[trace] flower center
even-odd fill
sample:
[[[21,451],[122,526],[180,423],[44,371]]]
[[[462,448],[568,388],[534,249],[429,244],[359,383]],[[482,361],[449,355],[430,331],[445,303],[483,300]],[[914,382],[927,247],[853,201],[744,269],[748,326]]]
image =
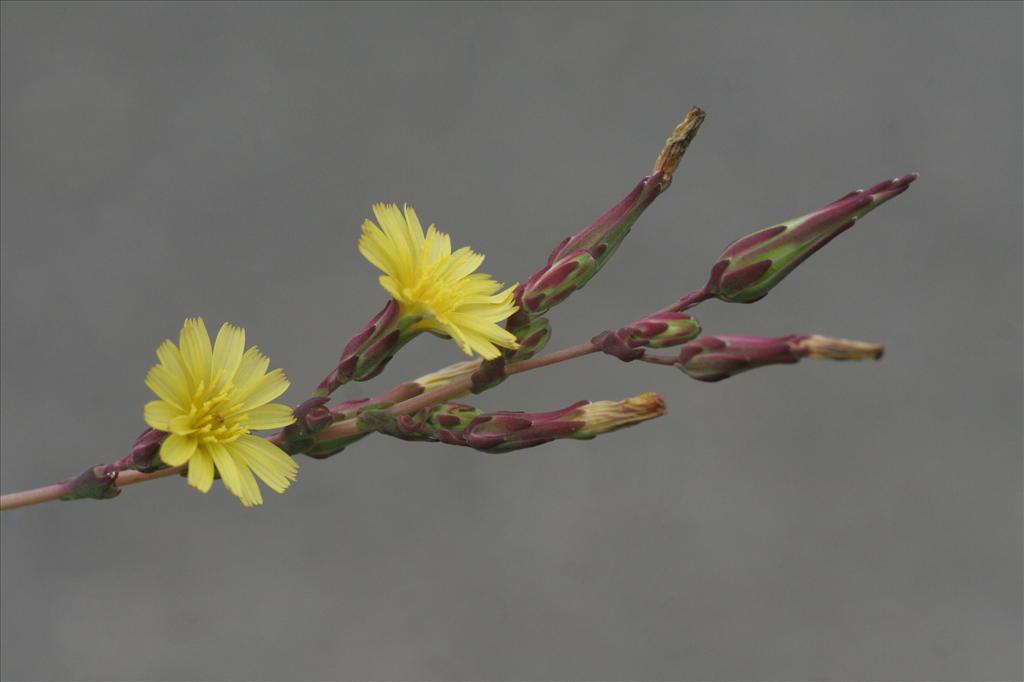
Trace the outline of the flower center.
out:
[[[248,419],[248,415],[244,413],[244,403],[236,401],[237,389],[229,382],[214,393],[222,373],[211,382],[200,381],[191,398],[188,416],[193,433],[203,442],[212,442],[227,443],[235,440],[240,436],[248,433],[245,423]]]
[[[423,312],[435,317],[443,319],[448,313],[457,307],[459,302],[462,298],[457,288],[452,287],[444,277],[438,276],[444,262],[443,260],[431,267],[420,268],[403,288],[402,293],[407,303],[426,309]]]

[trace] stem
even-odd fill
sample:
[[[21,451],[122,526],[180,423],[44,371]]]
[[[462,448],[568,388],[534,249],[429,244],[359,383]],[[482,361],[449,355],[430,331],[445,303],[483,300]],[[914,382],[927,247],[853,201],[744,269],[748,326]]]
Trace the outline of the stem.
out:
[[[392,415],[408,414],[437,405],[465,394],[472,388],[471,377],[465,377],[440,388],[419,395],[395,404],[386,410]],[[551,353],[507,366],[506,373],[511,375],[573,359],[598,351],[592,343],[586,342]],[[326,440],[332,440],[361,433],[356,417],[333,424],[318,435]]]
[[[407,414],[442,403],[468,392],[471,387],[471,380],[467,377],[435,390],[398,402],[388,410],[393,415]],[[0,495],[0,510],[12,509],[57,500],[67,493],[66,485],[59,483],[43,487]],[[509,375],[544,367],[593,353],[599,349],[588,342],[566,348],[552,353],[509,365],[506,370]],[[186,465],[158,470],[149,474],[130,470],[121,472],[117,478],[117,485],[121,487],[181,474],[188,469]],[[357,425],[357,420],[353,418],[335,424],[320,433],[322,437],[332,439],[361,433]],[[391,396],[400,396],[409,390],[406,384],[400,384],[384,395]],[[279,435],[275,434],[267,438],[273,442]]]

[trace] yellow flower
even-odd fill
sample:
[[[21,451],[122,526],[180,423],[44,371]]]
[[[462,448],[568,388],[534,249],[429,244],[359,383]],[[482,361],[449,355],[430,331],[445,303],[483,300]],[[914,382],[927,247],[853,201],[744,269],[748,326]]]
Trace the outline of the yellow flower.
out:
[[[372,208],[380,226],[367,219],[363,225],[359,248],[364,257],[384,273],[379,280],[384,289],[400,304],[402,316],[422,316],[408,331],[427,331],[454,339],[466,355],[477,353],[488,360],[500,356],[499,347],[514,349],[518,347],[514,335],[498,325],[516,311],[513,286],[501,291],[501,284],[482,273],[475,273],[485,258],[465,246],[452,253],[450,237],[431,225],[425,234],[415,211],[406,205],[404,213],[394,204],[377,204]]]
[[[295,480],[298,467],[291,457],[265,439],[250,435],[250,430],[279,428],[293,423],[292,409],[286,405],[269,403],[288,389],[289,381],[279,368],[267,373],[269,361],[255,346],[245,350],[245,330],[229,324],[222,325],[213,346],[202,318],[185,320],[177,347],[171,340],[165,340],[156,351],[160,362],[148,372],[145,383],[160,399],[145,404],[144,419],[151,427],[171,433],[161,444],[160,458],[168,466],[188,465],[188,483],[202,492],[210,490],[216,469],[228,489],[247,506],[262,504],[262,496],[253,473],[280,494]]]

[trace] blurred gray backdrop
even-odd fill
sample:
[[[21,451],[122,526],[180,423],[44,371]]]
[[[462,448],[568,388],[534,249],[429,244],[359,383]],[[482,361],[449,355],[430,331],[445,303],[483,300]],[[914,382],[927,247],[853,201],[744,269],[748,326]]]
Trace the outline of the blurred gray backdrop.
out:
[[[556,349],[632,319],[702,284],[714,258],[731,239],[815,208],[850,190],[916,169],[919,183],[823,250],[757,306],[706,304],[697,312],[709,333],[822,333],[885,342],[884,362],[770,368],[709,386],[671,370],[594,357],[516,378],[477,401],[485,408],[541,410],[657,389],[670,403],[669,417],[590,442],[565,442],[505,456],[374,438],[325,463],[304,459],[297,485],[252,511],[219,488],[204,497],[177,479],[127,489],[117,501],[51,504],[2,514],[2,676],[6,679],[1021,679],[1022,593],[1021,339],[1022,5],[1004,4],[5,4],[2,8],[2,485],[5,492],[52,482],[123,454],[142,426],[143,380],[157,345],[191,315],[239,323],[294,380],[286,399],[299,402],[334,363],[342,344],[385,301],[374,271],[355,251],[358,227],[374,201],[410,202],[428,220],[489,255],[485,270],[510,283],[528,277],[556,243],[613,205],[650,167],[666,135],[694,103],[709,117],[670,190],[645,215],[603,275],[553,313]],[[341,391],[353,398],[461,357],[454,345],[425,337],[400,356],[381,379]]]

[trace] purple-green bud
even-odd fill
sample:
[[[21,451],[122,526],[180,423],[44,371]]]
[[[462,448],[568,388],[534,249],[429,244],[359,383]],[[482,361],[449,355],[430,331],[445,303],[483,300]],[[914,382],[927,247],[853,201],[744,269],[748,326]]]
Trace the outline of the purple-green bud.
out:
[[[351,381],[364,381],[377,376],[400,349],[417,334],[409,329],[420,317],[402,317],[399,304],[392,298],[381,311],[357,334],[348,343],[343,350],[337,366],[321,383],[314,395],[320,397],[327,396],[342,385]]]
[[[520,308],[519,317],[532,317],[541,315],[582,287],[608,262],[641,214],[670,184],[674,173],[705,117],[705,112],[694,106],[667,140],[655,164],[654,171],[642,179],[626,197],[586,228],[559,244],[551,253],[545,266],[531,277],[523,287],[518,301]]]
[[[326,405],[328,397],[313,397],[306,400],[292,411],[296,421],[283,429],[277,442],[278,446],[290,454],[296,454],[309,449],[314,445],[314,435],[328,426],[335,421],[332,412]]]
[[[626,361],[634,360],[644,355],[644,348],[662,348],[676,346],[691,340],[699,336],[701,329],[699,322],[689,315],[672,311],[660,311],[613,331],[605,331],[595,337],[590,341],[604,352]]]
[[[481,411],[471,406],[453,402],[448,402],[407,415],[392,415],[382,410],[368,410],[359,416],[359,425],[361,429],[380,433],[404,440],[439,442],[463,445],[462,434],[465,428],[476,418],[481,415]]]
[[[538,316],[569,297],[573,292],[583,287],[609,260],[641,214],[668,185],[666,173],[658,172],[644,178],[624,199],[589,226],[574,236],[566,239],[552,251],[545,266],[531,277],[523,286],[519,302],[523,316]]]
[[[453,403],[447,403],[410,415],[393,416],[386,413],[374,412],[363,417],[366,428],[407,440],[431,441],[474,448],[485,452],[499,453],[537,446],[561,438],[586,439],[665,414],[664,400],[656,394],[648,393],[622,401],[578,402],[564,409],[542,413],[510,412],[505,411],[482,414],[475,407]]]
[[[545,317],[535,317],[525,324],[510,328],[509,331],[515,335],[518,343],[518,349],[504,349],[503,354],[504,361],[509,364],[525,361],[540,353],[546,346],[551,337],[552,331],[550,323]]]
[[[761,337],[720,335],[699,338],[684,345],[674,363],[682,371],[694,379],[710,382],[719,381],[751,369],[776,364],[792,364],[805,357],[838,360],[852,360],[879,359],[883,353],[882,345],[814,335],[808,336]]]
[[[145,473],[151,472],[165,467],[158,457],[161,443],[170,434],[166,432],[151,428],[147,428],[138,437],[134,443],[128,456],[119,461],[116,466],[119,470],[132,469]]]
[[[801,263],[872,210],[905,191],[918,176],[916,172],[882,182],[866,190],[856,190],[814,212],[754,233],[731,243],[720,256],[704,289],[704,298],[715,297],[725,302],[751,303],[761,299]]]
[[[82,499],[110,499],[120,494],[121,490],[116,484],[119,471],[117,470],[116,465],[97,465],[88,468],[75,477],[62,481],[61,485],[66,491],[60,499],[66,501]]]

